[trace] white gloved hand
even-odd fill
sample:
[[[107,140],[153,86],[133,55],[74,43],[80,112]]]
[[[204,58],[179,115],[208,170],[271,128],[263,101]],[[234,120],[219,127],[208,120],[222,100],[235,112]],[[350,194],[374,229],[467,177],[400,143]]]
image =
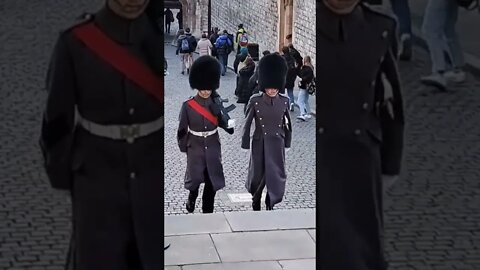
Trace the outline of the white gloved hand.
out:
[[[235,126],[235,119],[229,119],[227,124],[227,128],[234,128]]]
[[[400,177],[397,175],[382,175],[383,188],[384,192],[390,189],[398,179]]]
[[[251,149],[247,149],[241,148],[241,151],[244,152],[249,152],[250,150]]]

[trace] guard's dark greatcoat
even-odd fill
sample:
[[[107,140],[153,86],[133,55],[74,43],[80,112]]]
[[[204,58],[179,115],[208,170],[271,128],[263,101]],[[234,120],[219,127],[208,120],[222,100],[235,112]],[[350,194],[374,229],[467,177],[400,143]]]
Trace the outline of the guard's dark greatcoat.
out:
[[[255,129],[252,138],[251,145],[252,149],[247,181],[246,186],[247,190],[252,194],[256,191],[263,177],[265,177],[265,182],[272,206],[282,201],[285,190],[286,179],[285,160],[285,148],[290,148],[292,136],[288,97],[281,95],[272,98],[262,92],[252,96],[247,106],[246,113],[246,120],[242,138],[242,143],[241,147],[244,149],[250,149],[250,133],[252,121],[255,120]]]
[[[73,203],[74,249],[72,261],[76,270],[117,269],[138,269],[138,259],[145,270],[162,269],[163,239],[163,166],[164,144],[163,129],[130,143],[97,136],[74,124],[75,106],[84,118],[102,125],[125,125],[150,122],[163,116],[163,105],[95,54],[73,35],[72,28],[62,33],[57,41],[48,74],[47,87],[49,94],[42,128],[41,143],[48,165],[53,167],[52,171],[66,171],[64,178],[49,177],[54,187],[71,190]],[[94,16],[93,21],[104,33],[153,69],[158,76],[162,76],[162,37],[156,33],[145,15],[131,21],[121,18],[105,7]],[[133,254],[138,254],[139,258],[135,259]],[[70,142],[74,142],[70,151]]]
[[[378,270],[387,269],[383,253],[382,183],[381,174],[398,175],[400,170],[403,140],[403,117],[402,100],[396,64],[396,49],[395,20],[361,5],[350,14],[342,16],[335,15],[321,1],[317,6],[317,15],[319,19],[317,26],[317,56],[319,60],[317,67],[317,126],[319,134],[317,138],[317,172],[319,207],[319,249],[321,269]],[[391,118],[382,101],[389,96],[393,97],[392,108],[394,119]],[[388,93],[382,82],[382,73],[385,75],[392,89],[393,95]]]
[[[204,172],[206,168],[214,190],[215,192],[225,187],[225,180],[222,163],[221,154],[221,145],[219,136],[220,128],[215,134],[205,137],[196,136],[188,132],[189,128],[194,131],[198,132],[214,130],[217,126],[212,123],[189,106],[186,100],[182,106],[180,113],[179,125],[177,138],[180,151],[187,153],[187,167],[185,177],[185,188],[191,191],[198,189],[199,185],[204,182]],[[207,99],[202,98],[197,95],[194,98],[199,104],[207,110],[212,112],[211,108],[213,101],[211,97]]]

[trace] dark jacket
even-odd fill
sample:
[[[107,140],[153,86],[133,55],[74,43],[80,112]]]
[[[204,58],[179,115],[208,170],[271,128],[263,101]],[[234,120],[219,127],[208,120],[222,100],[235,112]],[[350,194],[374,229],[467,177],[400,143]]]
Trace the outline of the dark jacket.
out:
[[[197,46],[197,41],[195,37],[190,33],[186,33],[188,34],[180,35],[177,40],[177,46],[176,53],[178,56],[178,53],[190,53],[194,52]],[[187,51],[182,51],[182,49],[181,47],[183,39],[187,39],[189,41],[190,49]]]
[[[314,79],[314,72],[312,68],[304,65],[305,66],[302,66],[299,72],[298,77],[302,78],[301,79],[301,81],[299,83],[299,88],[303,89],[307,89],[307,85]]]
[[[196,136],[190,133],[188,129],[198,132],[207,131],[211,131],[215,129],[219,126],[214,124],[201,115],[187,104],[188,100],[183,103],[180,113],[179,120],[179,125],[177,133],[177,140],[181,152],[187,153],[187,165],[185,177],[185,188],[192,191],[198,189],[199,185],[205,181],[204,176],[204,171],[207,170],[214,190],[217,191],[225,186],[225,180],[222,163],[221,152],[221,147],[219,134],[220,130],[216,133],[207,137]],[[219,113],[212,98],[204,99],[197,95],[189,99],[193,99],[198,102],[201,106],[215,115]],[[225,127],[227,123],[220,123],[219,125]]]
[[[234,68],[234,72],[238,74],[238,65],[239,67],[240,62],[242,62],[246,59],[248,55],[246,54],[237,54],[235,59],[234,62],[233,66]]]
[[[47,80],[48,95],[40,139],[47,166],[58,172],[62,170],[64,177],[55,178],[55,173],[49,175],[54,187],[70,190],[72,194],[73,214],[73,253],[76,270],[126,268],[124,257],[130,256],[127,248],[133,240],[138,247],[141,262],[145,269],[159,269],[163,267],[161,257],[157,254],[162,254],[163,232],[159,230],[163,225],[163,201],[161,192],[163,185],[159,179],[164,179],[163,155],[164,144],[163,129],[129,143],[124,140],[117,140],[99,137],[75,124],[75,106],[83,118],[102,125],[127,125],[150,122],[163,116],[163,104],[142,89],[89,49],[72,34],[77,25],[61,33],[57,40],[49,68]],[[105,34],[143,62],[158,76],[162,76],[163,38],[155,33],[146,15],[134,20],[122,19],[105,7],[92,20]]]
[[[255,64],[256,63],[252,62],[250,63],[252,64],[244,66],[243,68],[239,70],[239,78],[237,86],[235,92],[238,93],[238,98],[237,103],[242,103],[246,104],[249,100],[252,94],[253,94],[250,88],[249,87],[249,82],[250,76],[251,78],[254,73],[255,69]]]
[[[287,63],[288,71],[287,71],[285,87],[286,89],[290,89],[294,88],[295,84],[295,80],[297,76],[297,71],[295,67],[295,59],[288,53],[286,54],[284,54],[283,57]]]
[[[247,190],[252,194],[256,191],[263,177],[265,177],[265,181],[270,200],[272,206],[282,201],[285,190],[286,181],[287,177],[285,167],[285,148],[289,148],[291,144],[292,134],[288,97],[281,95],[271,98],[262,92],[252,96],[247,104],[246,115],[246,120],[243,133],[241,147],[244,149],[250,149],[251,142],[251,151],[250,160],[246,185]],[[250,135],[251,126],[254,119],[255,121],[255,130],[251,139]]]
[[[335,15],[321,2],[317,6],[318,26],[317,58],[322,60],[317,63],[317,83],[317,160],[318,197],[321,216],[319,227],[320,264],[322,269],[341,269],[362,270],[366,269],[387,270],[384,253],[384,242],[381,174],[396,175],[400,174],[403,144],[404,120],[402,98],[396,61],[397,51],[395,19],[371,9],[361,3],[351,14],[341,16]],[[381,74],[385,74],[393,90],[392,99],[387,101],[392,105],[393,117],[387,111],[385,105],[386,94]],[[340,23],[344,28],[340,32]]]

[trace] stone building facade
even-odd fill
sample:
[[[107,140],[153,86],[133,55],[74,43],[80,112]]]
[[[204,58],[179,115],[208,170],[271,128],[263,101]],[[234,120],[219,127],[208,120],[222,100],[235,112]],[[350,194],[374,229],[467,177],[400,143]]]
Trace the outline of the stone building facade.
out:
[[[310,55],[314,65],[315,61],[316,30],[315,9],[316,2],[313,0],[210,0],[211,4],[211,26],[220,28],[221,30],[226,29],[231,33],[237,32],[237,25],[242,23],[247,30],[251,42],[258,43],[260,52],[266,50],[275,51],[279,51],[284,44],[286,35],[292,33],[293,43],[303,56]],[[192,33],[198,37],[204,32],[208,32],[208,6],[209,0],[179,0],[183,7],[184,21],[184,28],[188,27],[192,29]]]

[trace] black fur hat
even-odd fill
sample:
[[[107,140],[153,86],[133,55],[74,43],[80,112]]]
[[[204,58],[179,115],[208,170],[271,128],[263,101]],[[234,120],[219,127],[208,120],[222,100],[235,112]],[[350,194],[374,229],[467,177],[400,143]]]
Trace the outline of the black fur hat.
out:
[[[190,69],[189,78],[189,82],[192,89],[203,90],[215,90],[219,88],[220,77],[221,69],[219,61],[215,58],[211,56],[205,55],[195,60],[192,65]]]
[[[287,64],[285,60],[281,55],[275,54],[270,54],[261,58],[258,65],[258,82],[259,88],[262,92],[266,88],[275,88],[280,90],[284,89],[286,81],[287,68]]]

